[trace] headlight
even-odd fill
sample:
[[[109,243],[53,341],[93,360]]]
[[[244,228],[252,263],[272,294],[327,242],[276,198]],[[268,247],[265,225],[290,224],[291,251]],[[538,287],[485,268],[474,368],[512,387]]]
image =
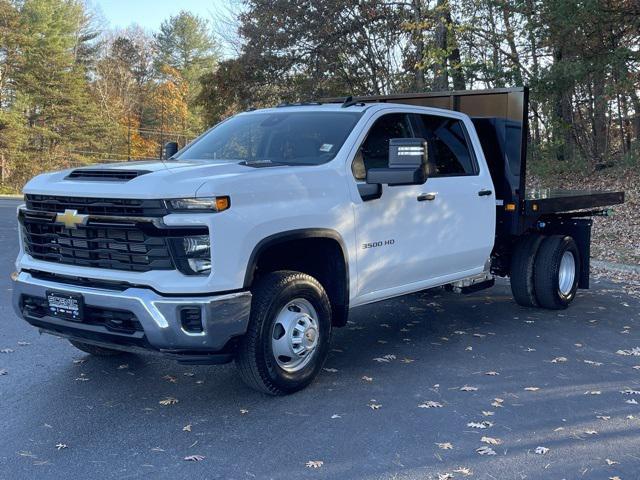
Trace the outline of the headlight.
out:
[[[171,199],[167,201],[169,208],[173,211],[183,212],[187,211],[196,212],[218,212],[226,210],[230,207],[230,198],[227,196],[216,196],[218,197],[196,198]]]
[[[189,236],[181,238],[175,238],[173,241],[174,247],[174,251],[177,251],[177,266],[182,273],[189,275],[205,275],[210,273],[211,269],[211,256],[210,239],[209,235],[199,235],[197,236]]]

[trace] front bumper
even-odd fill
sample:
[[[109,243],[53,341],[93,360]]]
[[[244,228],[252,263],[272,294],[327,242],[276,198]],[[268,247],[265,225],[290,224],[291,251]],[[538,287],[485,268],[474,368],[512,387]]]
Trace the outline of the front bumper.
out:
[[[31,273],[22,271],[15,279],[13,294],[13,307],[18,316],[45,332],[102,346],[126,350],[145,349],[163,352],[189,363],[216,363],[214,354],[224,351],[230,340],[245,333],[248,325],[251,301],[251,292],[241,292],[211,296],[163,296],[150,289],[133,287],[122,290],[114,290],[62,283],[34,277]],[[33,315],[23,308],[23,300],[28,297],[45,298],[48,290],[82,295],[87,307],[131,312],[142,328],[138,331],[125,333],[111,330],[104,326],[67,320],[47,315]],[[181,324],[181,310],[185,307],[200,308],[203,332],[187,332]]]

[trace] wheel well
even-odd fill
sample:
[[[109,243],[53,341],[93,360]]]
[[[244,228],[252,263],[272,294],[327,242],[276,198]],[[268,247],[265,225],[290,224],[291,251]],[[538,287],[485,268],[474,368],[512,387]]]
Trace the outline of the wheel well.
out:
[[[348,270],[343,249],[340,242],[336,238],[322,237],[312,237],[310,238],[281,238],[268,242],[261,247],[250,264],[245,281],[246,288],[267,273],[279,270],[293,270],[303,272],[316,278],[323,286],[329,298],[332,308],[332,322],[334,326],[344,326],[347,320],[348,312]]]

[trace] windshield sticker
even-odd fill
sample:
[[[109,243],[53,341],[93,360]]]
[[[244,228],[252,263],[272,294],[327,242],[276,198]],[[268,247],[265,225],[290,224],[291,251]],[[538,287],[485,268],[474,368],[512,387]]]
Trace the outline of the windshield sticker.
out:
[[[322,144],[319,150],[323,152],[330,152],[333,147],[333,144],[329,144],[325,143],[326,144]]]

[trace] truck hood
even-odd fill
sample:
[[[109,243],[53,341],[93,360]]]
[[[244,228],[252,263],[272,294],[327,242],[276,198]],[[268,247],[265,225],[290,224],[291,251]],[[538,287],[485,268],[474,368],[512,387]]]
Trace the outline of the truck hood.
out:
[[[68,196],[81,196],[107,198],[169,198],[194,197],[199,188],[208,181],[215,179],[228,179],[241,175],[257,174],[262,169],[249,167],[234,161],[170,161],[146,161],[115,163],[95,165],[39,175],[28,182],[24,188],[24,193],[32,194]],[[130,175],[130,179],[122,179],[121,174]]]

